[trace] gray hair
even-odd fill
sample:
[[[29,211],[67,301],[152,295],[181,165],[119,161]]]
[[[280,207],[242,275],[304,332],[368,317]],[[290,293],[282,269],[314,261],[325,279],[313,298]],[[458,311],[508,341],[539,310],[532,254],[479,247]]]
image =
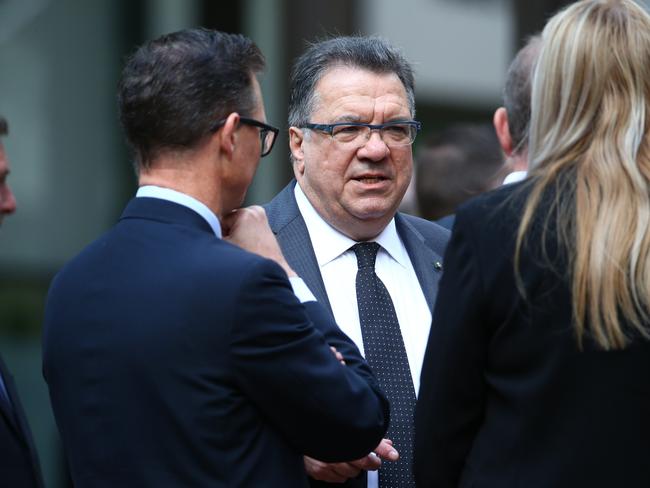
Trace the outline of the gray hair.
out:
[[[296,61],[291,74],[290,83],[289,111],[288,120],[289,126],[301,127],[308,122],[315,105],[315,87],[319,80],[323,77],[327,70],[334,66],[344,66],[365,69],[374,73],[393,73],[397,75],[405,88],[411,115],[415,117],[414,77],[412,67],[400,51],[383,38],[375,36],[352,36],[348,37],[335,37],[312,44]]]
[[[512,62],[507,72],[503,95],[505,109],[507,113],[509,130],[515,153],[521,153],[528,145],[528,132],[531,114],[531,86],[532,70],[540,49],[541,41],[540,35],[536,35],[529,38],[525,46],[521,48]]]

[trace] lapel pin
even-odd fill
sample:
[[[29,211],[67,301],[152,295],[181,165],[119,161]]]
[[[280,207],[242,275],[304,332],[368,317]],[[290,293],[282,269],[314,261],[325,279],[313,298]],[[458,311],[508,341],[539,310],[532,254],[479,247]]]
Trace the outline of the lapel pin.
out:
[[[442,269],[442,263],[440,261],[436,261],[434,264],[434,269],[437,271],[441,271]]]

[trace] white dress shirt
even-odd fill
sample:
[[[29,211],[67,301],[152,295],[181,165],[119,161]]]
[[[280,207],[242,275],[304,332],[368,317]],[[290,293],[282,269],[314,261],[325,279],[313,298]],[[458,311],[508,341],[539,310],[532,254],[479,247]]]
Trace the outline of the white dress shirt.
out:
[[[504,179],[502,185],[504,185],[514,183],[521,181],[527,177],[527,171],[516,171],[508,174]]]
[[[210,208],[198,200],[184,193],[167,188],[151,185],[146,185],[139,188],[136,194],[138,198],[143,197],[156,198],[173,202],[191,209],[203,217],[210,226],[217,238],[222,238],[222,233],[220,223],[218,218]],[[289,278],[294,294],[303,303],[309,301],[316,301],[314,295],[301,278],[296,277]]]
[[[375,267],[376,272],[386,287],[392,298],[404,342],[416,393],[419,387],[419,377],[432,318],[431,313],[408,254],[397,232],[393,218],[387,227],[373,240],[380,244]],[[297,203],[308,230],[330,303],[336,320],[341,329],[353,340],[363,354],[364,350],[357,304],[355,283],[357,270],[356,256],[350,247],[357,243],[326,223],[316,211],[297,184],[294,191]]]
[[[374,240],[380,245],[375,265],[375,272],[386,287],[392,299],[401,330],[416,395],[419,389],[420,373],[432,319],[427,302],[406,249],[397,232],[394,218]],[[355,252],[349,249],[357,243],[328,224],[313,207],[297,183],[294,192],[297,204],[308,230],[310,238],[336,322],[357,346],[365,357],[357,303],[356,287],[357,262]],[[376,488],[378,484],[378,475],[376,471],[368,471],[368,488]]]

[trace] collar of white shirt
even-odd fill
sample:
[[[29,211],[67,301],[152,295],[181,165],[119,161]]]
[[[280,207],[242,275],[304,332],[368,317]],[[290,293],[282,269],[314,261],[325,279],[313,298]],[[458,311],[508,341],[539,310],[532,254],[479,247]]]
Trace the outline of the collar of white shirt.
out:
[[[527,171],[516,171],[508,174],[504,179],[502,184],[504,185],[514,183],[521,181],[527,177]]]
[[[181,192],[153,185],[147,185],[139,188],[135,197],[145,197],[156,198],[173,202],[191,209],[203,217],[210,226],[217,237],[222,239],[222,233],[220,223],[217,217],[206,205],[194,198]],[[289,280],[295,294],[301,302],[315,301],[315,298],[302,279],[298,277],[290,277]]]
[[[191,209],[203,217],[211,227],[214,233],[218,238],[222,237],[221,227],[218,218],[206,205],[194,198],[186,194],[170,189],[153,185],[147,185],[139,188],[135,197],[145,197],[156,198],[173,202]]]
[[[332,261],[347,251],[357,242],[343,234],[326,222],[315,209],[302,190],[300,185],[296,183],[294,193],[298,207],[302,215],[309,232],[316,258],[320,267]],[[400,240],[396,228],[394,217],[382,232],[373,240],[381,246],[395,262],[406,268],[409,262],[407,252]]]

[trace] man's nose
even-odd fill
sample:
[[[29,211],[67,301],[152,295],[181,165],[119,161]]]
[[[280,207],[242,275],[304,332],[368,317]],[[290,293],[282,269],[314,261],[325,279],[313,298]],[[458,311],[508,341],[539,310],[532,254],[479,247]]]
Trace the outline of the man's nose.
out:
[[[361,158],[377,161],[383,160],[389,153],[389,148],[383,140],[379,130],[371,130],[365,143],[359,150],[358,156]]]
[[[12,191],[8,185],[4,185],[4,186],[0,188],[0,213],[4,215],[8,215],[14,213],[16,209],[16,200],[14,195]]]

